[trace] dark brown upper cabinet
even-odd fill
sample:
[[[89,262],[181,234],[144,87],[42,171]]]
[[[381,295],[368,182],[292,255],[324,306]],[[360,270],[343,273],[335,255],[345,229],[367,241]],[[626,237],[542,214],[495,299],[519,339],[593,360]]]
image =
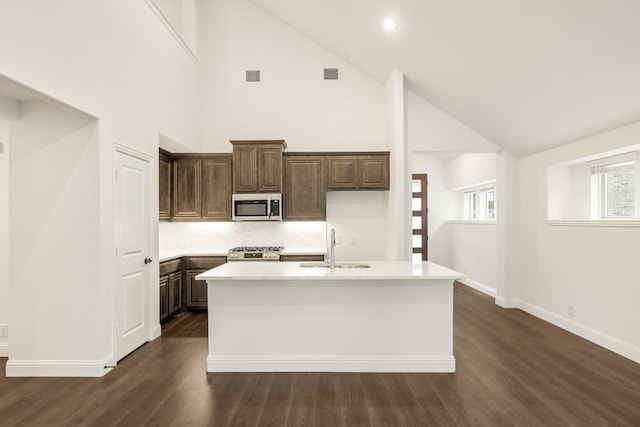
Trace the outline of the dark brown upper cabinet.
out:
[[[201,197],[202,199],[201,186],[201,159],[196,157],[188,156],[186,157],[178,157],[174,159],[173,176],[173,219],[179,219],[200,218],[202,210]]]
[[[202,218],[208,220],[230,220],[231,218],[232,159],[232,155],[217,155],[204,157],[202,161]]]
[[[357,189],[357,167],[358,161],[356,156],[331,155],[327,157],[327,189],[332,190],[346,190]]]
[[[325,157],[317,155],[296,155],[284,155],[284,174],[285,188],[283,196],[284,214],[284,220],[326,220]]]
[[[174,157],[173,213],[172,217],[173,221],[198,221],[231,220],[231,191],[232,169],[232,156],[228,154],[209,154],[196,156],[179,154]]]
[[[283,185],[282,171],[283,153],[286,148],[285,140],[275,140],[253,141],[230,141],[233,145],[233,193],[282,193]]]
[[[169,153],[161,149],[159,151],[159,165],[158,163],[159,171],[158,183],[159,191],[159,219],[170,219],[171,215],[171,179],[172,161],[170,153]]]
[[[326,158],[327,180],[327,190],[389,190],[390,183],[389,178],[389,152],[380,152],[378,153],[335,153],[327,154]]]
[[[384,154],[364,155],[358,157],[358,190],[364,190],[368,189],[373,190],[389,190],[390,186],[389,172],[390,164],[389,153]]]

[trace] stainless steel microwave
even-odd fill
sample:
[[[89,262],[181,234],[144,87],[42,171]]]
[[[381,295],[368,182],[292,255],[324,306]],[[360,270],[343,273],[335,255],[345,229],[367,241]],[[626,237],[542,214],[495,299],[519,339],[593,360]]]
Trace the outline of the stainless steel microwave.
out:
[[[232,194],[232,221],[278,221],[282,220],[282,194],[278,193],[253,193],[249,194]]]

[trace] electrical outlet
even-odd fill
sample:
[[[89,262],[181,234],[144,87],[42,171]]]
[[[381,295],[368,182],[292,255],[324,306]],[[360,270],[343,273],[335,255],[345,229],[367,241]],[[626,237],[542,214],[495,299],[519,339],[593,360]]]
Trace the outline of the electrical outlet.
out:
[[[574,306],[573,304],[569,304],[568,307],[568,314],[569,316],[573,316],[574,314]]]
[[[352,245],[356,245],[357,243],[357,237],[353,236],[351,237],[350,238],[350,244]]]
[[[8,325],[6,324],[0,324],[0,337],[8,337]]]

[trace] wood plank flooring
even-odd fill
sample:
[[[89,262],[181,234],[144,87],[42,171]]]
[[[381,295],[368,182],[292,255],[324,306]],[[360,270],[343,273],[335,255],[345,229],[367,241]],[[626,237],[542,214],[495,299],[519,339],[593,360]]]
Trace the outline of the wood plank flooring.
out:
[[[640,365],[626,359],[518,310],[505,310],[496,306],[492,299],[462,285],[455,284],[454,348],[458,371],[454,374],[282,373],[206,373],[206,314],[181,315],[163,327],[163,337],[145,345],[119,363],[116,369],[103,378],[5,378],[6,359],[0,359],[0,426],[9,426],[330,426],[640,426]]]

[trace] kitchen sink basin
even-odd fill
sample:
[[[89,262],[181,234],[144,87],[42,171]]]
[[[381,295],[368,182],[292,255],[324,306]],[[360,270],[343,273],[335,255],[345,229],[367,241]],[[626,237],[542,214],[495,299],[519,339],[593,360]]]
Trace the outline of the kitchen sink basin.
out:
[[[336,263],[334,268],[370,268],[370,265],[365,263]],[[301,263],[299,267],[308,268],[329,268],[331,264],[324,262],[310,262],[308,263]]]

